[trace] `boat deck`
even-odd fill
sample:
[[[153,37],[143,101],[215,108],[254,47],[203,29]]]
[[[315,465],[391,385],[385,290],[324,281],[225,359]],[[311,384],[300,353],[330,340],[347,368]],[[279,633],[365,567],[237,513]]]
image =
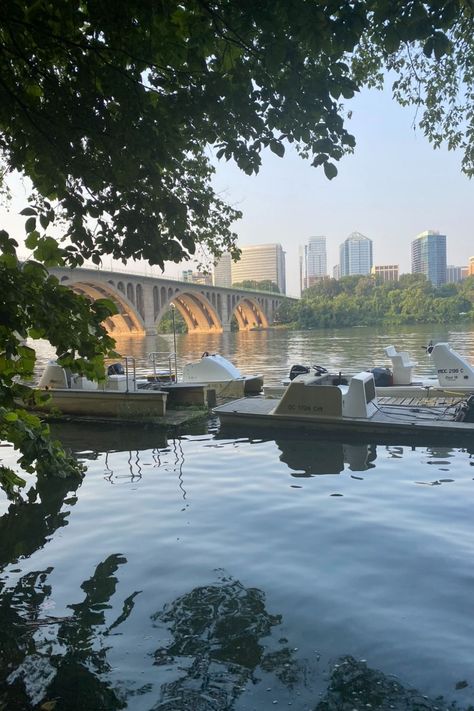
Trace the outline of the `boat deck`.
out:
[[[377,401],[379,406],[386,406],[427,407],[431,408],[436,407],[455,407],[462,399],[462,397],[445,396],[439,396],[435,398],[427,396],[426,397],[422,397],[418,396],[392,397],[386,396],[378,397]]]
[[[466,438],[474,443],[474,424],[454,421],[454,414],[460,398],[442,396],[437,398],[383,397],[377,400],[377,410],[373,416],[367,419],[329,416],[320,417],[301,414],[273,414],[279,401],[262,397],[245,398],[228,403],[214,409],[224,427],[231,426],[244,427],[251,431],[255,428],[294,430],[319,430],[333,434],[362,434],[380,437],[405,436],[413,437],[423,435],[436,441],[440,438],[453,436]]]

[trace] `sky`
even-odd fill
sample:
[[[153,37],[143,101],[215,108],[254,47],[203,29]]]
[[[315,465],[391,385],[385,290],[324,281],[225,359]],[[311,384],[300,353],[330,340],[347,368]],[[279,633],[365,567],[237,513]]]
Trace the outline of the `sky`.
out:
[[[229,202],[244,212],[243,219],[235,224],[239,246],[272,242],[280,242],[286,253],[287,293],[297,295],[299,291],[298,246],[306,243],[309,237],[323,235],[327,237],[328,271],[331,276],[333,266],[339,262],[339,246],[351,232],[358,231],[373,240],[374,264],[399,263],[401,273],[411,272],[411,242],[422,230],[433,229],[447,235],[447,264],[467,265],[469,256],[474,255],[474,179],[469,180],[461,171],[461,154],[443,148],[435,150],[419,129],[414,130],[415,109],[401,107],[392,100],[389,91],[366,90],[346,106],[354,112],[348,128],[355,135],[357,143],[354,154],[344,158],[338,164],[338,176],[330,182],[326,179],[322,170],[312,168],[309,161],[303,161],[290,147],[282,160],[269,151],[263,156],[263,165],[257,177],[248,177],[230,164],[218,164],[215,185]]]
[[[239,246],[280,242],[286,253],[287,294],[299,295],[298,247],[307,243],[309,236],[327,236],[328,270],[330,275],[339,258],[339,246],[351,232],[358,231],[373,240],[374,264],[399,263],[401,273],[410,272],[410,243],[422,230],[433,229],[447,235],[447,264],[467,265],[469,256],[474,255],[474,180],[469,180],[461,171],[461,155],[443,148],[435,150],[419,129],[414,129],[415,109],[401,107],[391,99],[390,91],[365,90],[346,105],[353,113],[347,128],[355,135],[357,143],[354,154],[344,158],[338,164],[339,175],[331,181],[326,180],[322,169],[311,168],[310,161],[302,160],[289,145],[282,160],[267,150],[263,155],[262,168],[257,176],[247,176],[231,163],[216,161],[215,187],[221,197],[245,214],[234,226]],[[1,226],[21,239],[24,219],[17,214],[26,204],[24,187],[14,182],[14,198],[7,214],[0,209]],[[177,277],[190,264],[167,264],[165,274]],[[129,271],[160,275],[159,269],[133,263]],[[105,259],[104,269],[113,265]],[[113,267],[123,269],[123,265],[116,263]]]

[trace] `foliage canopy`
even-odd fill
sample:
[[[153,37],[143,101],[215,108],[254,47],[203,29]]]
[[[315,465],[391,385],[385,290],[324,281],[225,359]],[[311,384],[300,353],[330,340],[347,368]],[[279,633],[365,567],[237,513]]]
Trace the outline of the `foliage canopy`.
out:
[[[19,297],[18,308],[8,302],[0,331],[0,435],[23,451],[27,437],[34,439],[40,425],[29,422],[27,435],[19,437],[17,419],[23,417],[13,406],[14,377],[31,375],[35,357],[22,345],[25,338],[47,337],[71,361],[79,354],[75,369],[101,368],[102,357],[112,345],[98,321],[114,307],[110,304],[89,305],[76,295],[66,296],[39,265],[81,265],[86,258],[99,264],[105,255],[124,260],[141,258],[158,265],[204,253],[215,259],[224,249],[237,256],[232,224],[241,214],[215,193],[212,183],[213,165],[209,155],[234,161],[247,174],[258,172],[264,148],[282,157],[288,142],[331,180],[337,173],[336,162],[356,145],[348,129],[344,105],[360,87],[379,83],[386,67],[400,74],[394,90],[401,101],[423,105],[422,128],[437,146],[446,134],[450,147],[464,147],[464,171],[473,172],[473,0],[291,0],[254,1],[200,0],[156,2],[152,0],[4,0],[0,5],[0,156],[5,172],[17,172],[30,180],[31,192],[25,214],[26,243],[36,264],[23,266],[16,257],[16,245],[3,231],[0,267],[0,292],[18,294],[31,268],[34,274],[24,297]],[[49,317],[42,322],[29,301],[41,302]],[[93,367],[83,359],[92,357]]]
[[[280,307],[279,320],[283,323],[292,323],[296,328],[309,329],[332,327],[345,327],[382,324],[389,325],[427,323],[455,323],[464,318],[474,319],[474,277],[469,277],[462,282],[433,287],[423,274],[407,274],[401,276],[399,282],[390,282],[378,283],[375,278],[368,276],[355,276],[345,277],[339,280],[330,279],[324,280],[304,291],[301,299],[298,303],[286,302]]]

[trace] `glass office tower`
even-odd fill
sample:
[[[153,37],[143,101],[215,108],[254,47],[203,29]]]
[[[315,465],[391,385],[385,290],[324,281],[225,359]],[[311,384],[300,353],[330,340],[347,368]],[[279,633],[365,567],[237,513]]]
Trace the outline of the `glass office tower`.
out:
[[[357,232],[353,232],[348,237],[340,246],[340,277],[355,275],[370,275],[373,263],[373,245],[372,240]]]
[[[436,231],[429,230],[422,233],[412,242],[411,251],[412,273],[422,273],[429,279],[434,286],[439,286],[446,283],[447,275],[447,265],[446,236]]]

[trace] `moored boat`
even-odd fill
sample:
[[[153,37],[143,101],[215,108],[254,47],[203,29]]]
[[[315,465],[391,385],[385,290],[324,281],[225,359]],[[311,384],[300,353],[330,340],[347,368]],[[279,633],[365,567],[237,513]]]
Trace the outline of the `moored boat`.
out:
[[[222,398],[234,398],[261,391],[264,379],[261,375],[245,376],[229,361],[218,354],[210,355],[206,352],[199,360],[186,364],[181,378],[177,379],[175,354],[167,354],[168,367],[163,369],[157,368],[157,357],[163,354],[153,353],[148,356],[153,365],[153,374],[137,376],[135,360],[132,356],[123,357],[125,367],[120,363],[109,364],[106,379],[99,383],[69,371],[53,360],[48,363],[38,383],[38,388],[48,392],[50,396],[49,401],[42,403],[36,408],[45,411],[57,410],[64,415],[104,417],[131,419],[162,417],[171,406],[185,406],[212,407],[216,401],[216,395]],[[175,368],[171,367],[174,359]]]
[[[168,393],[160,389],[150,389],[140,386],[147,382],[136,378],[135,370],[129,371],[128,364],[131,359],[127,357],[125,371],[120,363],[109,366],[107,377],[102,383],[92,381],[83,376],[71,372],[54,361],[48,363],[38,383],[38,388],[45,391],[50,397],[48,401],[41,404],[36,408],[47,412],[57,410],[63,415],[106,417],[128,419],[162,417],[166,414],[166,408]]]
[[[428,400],[413,400],[412,405],[404,405],[391,398],[378,398],[373,373],[362,372],[353,376],[348,384],[329,384],[325,374],[309,376],[291,381],[280,399],[270,399],[263,397],[240,399],[215,408],[213,412],[218,416],[223,427],[236,427],[251,432],[258,430],[317,430],[334,434],[352,434],[384,439],[402,437],[417,438],[462,437],[474,443],[474,398],[464,401],[447,397],[435,405]]]
[[[222,398],[233,398],[260,393],[263,386],[263,375],[245,375],[231,362],[219,354],[211,354],[204,352],[200,359],[184,364],[181,376],[178,374],[175,354],[169,354],[164,356],[158,352],[152,352],[147,356],[153,367],[153,373],[148,380],[161,383],[161,387],[170,393],[179,392],[180,388],[195,386],[204,386],[214,389],[217,397]],[[161,360],[166,360],[169,365],[161,369],[158,364],[161,355]]]
[[[206,383],[215,388],[217,397],[235,397],[259,393],[263,386],[263,375],[243,375],[239,369],[228,360],[219,354],[211,354],[204,352],[200,359],[185,365],[183,368],[182,383]]]
[[[429,344],[426,350],[434,365],[437,376],[425,377],[414,374],[413,370],[418,364],[412,360],[406,351],[397,351],[394,346],[388,346],[384,350],[391,363],[391,368],[376,367],[369,371],[374,374],[376,395],[403,398],[426,397],[434,399],[446,396],[465,396],[470,393],[474,393],[474,369],[467,360],[451,348],[448,343]],[[347,373],[331,373],[322,366],[312,366],[294,365],[291,370],[289,377],[283,380],[280,386],[265,386],[265,395],[270,398],[281,397],[286,387],[293,379],[300,380],[313,375],[325,375],[327,384],[349,383],[352,375]]]

